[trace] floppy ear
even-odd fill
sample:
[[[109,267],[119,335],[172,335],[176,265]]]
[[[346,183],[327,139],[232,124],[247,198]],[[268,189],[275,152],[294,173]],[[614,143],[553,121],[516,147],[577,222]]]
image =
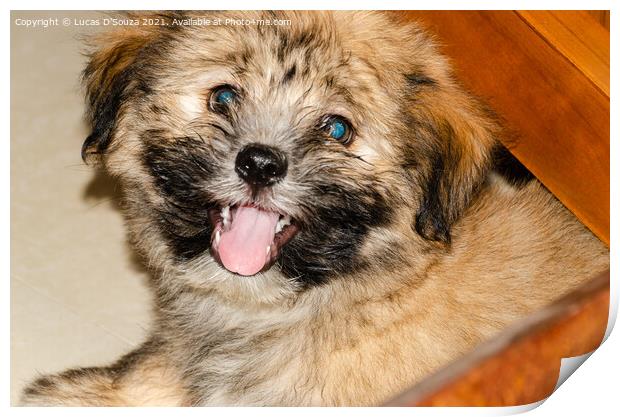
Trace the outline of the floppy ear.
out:
[[[412,110],[418,140],[426,141],[426,149],[423,153],[425,160],[418,164],[418,179],[421,189],[421,196],[415,220],[415,230],[426,239],[448,243],[451,239],[451,227],[467,207],[482,185],[492,165],[493,150],[497,143],[496,136],[498,130],[489,113],[475,100],[450,81],[440,83],[427,81],[422,85],[417,84],[416,98]],[[409,83],[413,79],[408,77]]]
[[[91,129],[91,133],[86,139],[82,147],[82,159],[86,162],[97,161],[111,143],[117,121],[124,103],[131,92],[135,70],[134,64],[139,53],[147,44],[153,40],[157,33],[153,28],[146,26],[130,26],[94,37],[89,40],[94,50],[89,56],[89,61],[83,72],[82,77],[86,92],[87,110],[87,119]]]

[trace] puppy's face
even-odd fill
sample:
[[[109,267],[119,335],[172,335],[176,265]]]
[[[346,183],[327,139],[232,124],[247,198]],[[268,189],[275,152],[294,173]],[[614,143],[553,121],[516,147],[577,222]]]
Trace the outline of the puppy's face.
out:
[[[444,60],[435,52],[430,41],[417,30],[378,14],[302,12],[298,13],[231,13],[204,18],[289,20],[289,25],[142,26],[104,35],[85,72],[90,121],[93,131],[82,148],[85,159],[102,161],[110,173],[119,176],[124,186],[128,220],[133,239],[153,265],[192,285],[247,299],[273,301],[331,279],[343,279],[368,268],[393,269],[411,261],[412,240],[449,242],[449,229],[480,183],[492,141],[485,119],[477,114],[473,102],[452,84]],[[167,15],[167,21],[188,17]]]

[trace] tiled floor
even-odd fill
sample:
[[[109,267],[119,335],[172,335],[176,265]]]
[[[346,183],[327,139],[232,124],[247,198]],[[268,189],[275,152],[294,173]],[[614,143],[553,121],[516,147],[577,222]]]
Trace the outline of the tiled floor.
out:
[[[20,12],[12,14],[11,43],[11,400],[14,405],[24,384],[39,373],[57,372],[68,367],[104,364],[115,359],[141,342],[148,327],[149,295],[145,285],[146,276],[126,242],[121,216],[115,204],[116,195],[112,182],[83,164],[80,158],[80,148],[87,131],[82,119],[83,99],[80,94],[79,75],[84,63],[82,42],[76,36],[88,32],[81,26],[34,28],[16,27],[16,19],[58,17],[60,23],[64,17],[92,17],[93,13],[58,12],[42,13]]]

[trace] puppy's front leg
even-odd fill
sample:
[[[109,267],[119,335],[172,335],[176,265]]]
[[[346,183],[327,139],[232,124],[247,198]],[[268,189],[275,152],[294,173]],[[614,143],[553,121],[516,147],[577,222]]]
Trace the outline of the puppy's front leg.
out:
[[[28,385],[23,391],[20,404],[27,406],[177,406],[188,405],[182,382],[178,372],[171,365],[158,342],[152,339],[111,366],[72,369],[59,374],[42,376]]]

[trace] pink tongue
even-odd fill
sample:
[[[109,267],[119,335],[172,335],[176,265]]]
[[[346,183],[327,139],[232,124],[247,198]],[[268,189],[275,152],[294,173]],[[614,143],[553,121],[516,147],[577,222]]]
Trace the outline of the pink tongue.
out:
[[[253,275],[262,270],[268,260],[267,249],[272,243],[275,235],[275,228],[279,218],[278,213],[258,209],[254,207],[239,207],[234,213],[230,230],[222,232],[218,248],[220,259],[223,264],[229,271],[244,275]]]

